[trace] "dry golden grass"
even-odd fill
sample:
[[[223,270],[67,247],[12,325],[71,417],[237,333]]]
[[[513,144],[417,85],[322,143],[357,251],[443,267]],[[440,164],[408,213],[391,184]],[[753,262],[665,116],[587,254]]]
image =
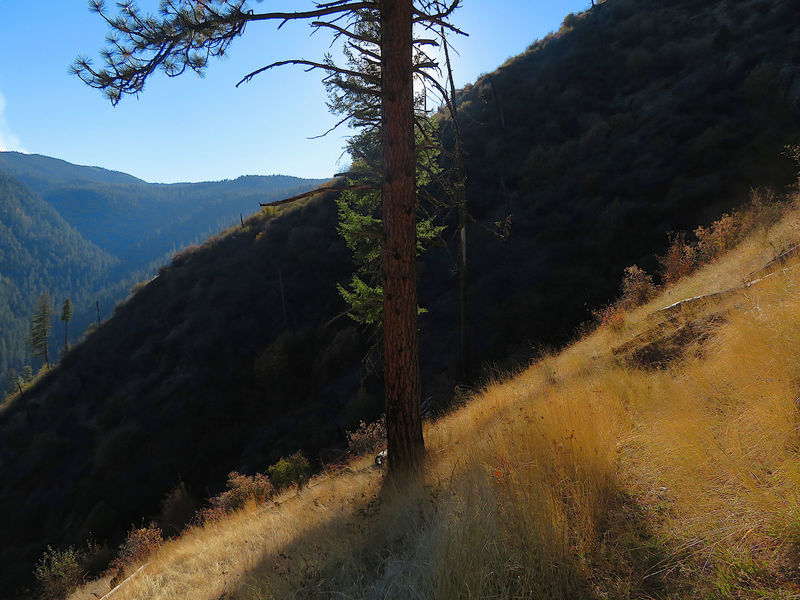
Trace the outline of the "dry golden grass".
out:
[[[759,231],[740,247],[665,291],[647,305],[627,313],[621,328],[602,328],[556,355],[544,357],[525,371],[491,385],[459,409],[425,429],[429,458],[423,481],[402,490],[382,488],[381,473],[367,458],[355,461],[343,473],[316,478],[310,487],[279,499],[279,505],[254,506],[218,522],[193,529],[163,547],[141,572],[111,597],[123,599],[412,598],[795,598],[800,592],[796,550],[800,539],[800,420],[795,400],[800,394],[800,269],[786,270],[754,286],[668,316],[655,311],[678,300],[742,285],[750,274],[799,238],[797,213],[792,212],[771,229]],[[712,312],[720,317],[661,369],[647,370],[629,362],[613,350],[627,343],[645,344],[652,338]],[[72,598],[86,598],[86,588]]]

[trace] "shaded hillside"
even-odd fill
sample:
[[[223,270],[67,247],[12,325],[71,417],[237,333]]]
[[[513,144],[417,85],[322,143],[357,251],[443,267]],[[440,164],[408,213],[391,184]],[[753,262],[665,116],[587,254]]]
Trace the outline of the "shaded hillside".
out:
[[[800,12],[792,1],[716,1],[667,0],[659,2],[608,0],[592,12],[566,17],[561,31],[531,45],[527,51],[460,92],[459,101],[467,160],[469,206],[475,218],[488,225],[512,213],[512,238],[500,245],[475,228],[469,238],[473,290],[470,321],[476,358],[503,360],[511,344],[518,344],[524,362],[532,341],[554,345],[568,338],[575,326],[615,295],[624,267],[635,263],[651,272],[658,268],[653,256],[667,246],[667,231],[691,229],[746,201],[751,187],[763,185],[781,186],[792,182],[792,164],[782,156],[783,145],[800,141]],[[441,315],[458,305],[454,291],[443,297],[437,289],[426,302],[442,302]],[[423,289],[432,289],[441,270],[435,270]],[[446,328],[457,327],[457,320],[449,319]]]
[[[635,262],[652,271],[670,230],[707,223],[746,198],[751,184],[784,185],[791,180],[791,165],[780,156],[783,144],[800,139],[797,85],[799,16],[789,2],[665,1],[654,3],[608,0],[594,13],[570,17],[562,30],[461,92],[470,204],[474,217],[487,225],[513,213],[512,238],[502,244],[473,229],[469,236],[472,362],[529,360],[534,345],[562,343],[590,313],[616,295],[623,268]],[[347,251],[335,232],[336,212],[331,198],[317,198],[270,221],[264,214],[194,250],[180,254],[28,395],[33,422],[29,423],[21,401],[0,414],[0,454],[6,493],[0,499],[0,526],[10,540],[3,552],[4,578],[20,580],[46,544],[79,543],[88,532],[113,541],[132,523],[159,511],[159,501],[182,477],[197,496],[219,491],[229,470],[253,471],[300,447],[314,460],[322,450],[343,441],[341,431],[380,406],[379,381],[360,366],[367,343],[345,318],[329,322],[344,309],[334,285],[347,279],[352,268]],[[457,361],[457,296],[452,251],[436,249],[427,252],[420,268],[421,302],[429,311],[421,318],[423,389],[440,406],[451,400]]]
[[[0,267],[0,372],[0,390],[5,387],[5,374],[10,367],[19,368],[18,358],[27,354],[26,337],[30,328],[30,314],[40,294],[46,292],[57,302],[70,295],[76,303],[88,303],[91,297],[87,292],[108,284],[108,272],[119,262],[116,258],[86,240],[51,207],[14,178],[0,172]],[[57,340],[55,346],[63,345],[63,329],[59,328],[54,336]]]
[[[198,247],[181,253],[153,279],[116,308],[114,315],[73,350],[27,396],[30,419],[20,400],[0,414],[0,452],[5,493],[0,498],[0,526],[6,539],[2,552],[4,578],[26,577],[44,542],[59,545],[76,542],[89,533],[113,541],[144,514],[155,513],[163,496],[181,480],[198,496],[221,486],[232,464],[247,470],[257,469],[302,446],[310,456],[341,441],[343,428],[353,428],[365,408],[355,406],[359,384],[359,361],[365,349],[347,318],[327,328],[324,324],[342,310],[334,285],[347,277],[350,267],[347,249],[334,234],[336,207],[331,197],[309,202],[275,218],[259,215]]]

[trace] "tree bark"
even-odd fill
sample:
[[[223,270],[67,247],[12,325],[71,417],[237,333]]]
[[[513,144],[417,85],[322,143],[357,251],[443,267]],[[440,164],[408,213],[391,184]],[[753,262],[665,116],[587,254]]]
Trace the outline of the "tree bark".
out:
[[[419,407],[420,389],[418,340],[417,329],[416,212],[414,120],[412,51],[413,47],[412,30],[413,0],[380,0],[382,97],[382,141],[384,176],[382,187],[382,203],[384,235],[382,257],[384,344],[384,368],[389,476],[412,473],[421,467],[425,455]]]

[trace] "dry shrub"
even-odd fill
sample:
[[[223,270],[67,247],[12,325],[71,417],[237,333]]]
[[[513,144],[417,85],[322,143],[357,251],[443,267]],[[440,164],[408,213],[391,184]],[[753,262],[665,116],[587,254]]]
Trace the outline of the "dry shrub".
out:
[[[118,558],[114,562],[119,566],[129,564],[142,562],[160,546],[163,541],[161,530],[153,523],[145,527],[131,529],[124,542],[120,545]]]
[[[633,265],[625,268],[621,288],[621,294],[620,303],[623,308],[633,308],[644,304],[652,298],[656,290],[652,276],[636,265]]]
[[[356,430],[347,432],[348,446],[348,450],[351,455],[362,455],[376,452],[384,447],[386,443],[386,429],[383,415],[380,419],[372,423],[367,424],[362,420],[359,426]]]
[[[625,310],[619,301],[600,309],[592,311],[592,315],[601,327],[608,327],[613,331],[618,332],[623,329],[625,321]]]
[[[781,207],[778,202],[774,191],[770,189],[750,189],[750,205],[743,211],[734,210],[730,213],[723,214],[721,218],[713,222],[709,228],[700,226],[693,232],[697,238],[697,257],[700,261],[705,262],[712,260],[732,249],[748,236],[756,227],[773,225],[782,213]]]
[[[211,506],[202,510],[199,515],[201,521],[212,521],[244,507],[249,501],[264,502],[269,499],[275,494],[275,490],[269,477],[261,473],[249,476],[233,471],[228,475],[227,487],[226,491],[210,499]]]
[[[120,545],[117,557],[109,565],[109,573],[114,573],[109,582],[110,588],[113,589],[123,582],[128,576],[127,568],[134,564],[141,563],[145,561],[163,542],[161,530],[152,522],[148,527],[134,528],[129,531],[124,542]]]
[[[196,522],[201,524],[213,522],[221,519],[230,513],[222,507],[212,504],[211,506],[205,507],[198,511],[196,517]]]
[[[702,261],[710,261],[732,248],[740,241],[742,234],[742,220],[737,210],[729,214],[724,214],[708,228],[701,226],[697,227],[694,232],[698,240],[697,248],[698,258]]]
[[[662,276],[665,284],[669,284],[675,282],[689,274],[694,270],[696,261],[696,249],[688,243],[684,232],[668,234],[670,245],[665,255],[657,257],[662,267]]]

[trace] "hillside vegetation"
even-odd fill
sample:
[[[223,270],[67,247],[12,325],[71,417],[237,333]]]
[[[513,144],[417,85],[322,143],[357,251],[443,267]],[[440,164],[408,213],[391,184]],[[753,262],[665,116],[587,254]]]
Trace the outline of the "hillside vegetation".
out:
[[[782,156],[783,146],[800,140],[800,15],[789,0],[766,1],[608,0],[593,11],[568,17],[559,31],[460,92],[470,209],[477,222],[489,227],[511,214],[511,238],[500,243],[476,226],[468,232],[470,332],[473,371],[466,382],[458,377],[458,285],[454,273],[454,215],[437,215],[437,223],[448,226],[440,246],[426,252],[420,263],[422,387],[435,412],[448,408],[488,374],[522,366],[549,347],[559,347],[617,295],[624,269],[635,264],[654,274],[669,245],[667,232],[709,224],[748,199],[751,187],[770,183],[777,191],[794,180],[793,164]],[[335,193],[306,200],[292,210],[267,210],[176,256],[153,280],[138,286],[107,321],[64,358],[59,366],[0,412],[0,451],[4,488],[0,500],[2,584],[13,588],[31,579],[31,567],[47,548],[83,544],[91,531],[99,543],[115,548],[133,524],[160,513],[164,498],[181,484],[195,503],[223,491],[230,470],[250,475],[301,449],[317,469],[339,455],[347,443],[345,433],[382,412],[380,361],[367,352],[376,339],[347,320],[335,284],[348,281],[354,267],[336,228]],[[655,345],[629,354],[656,363],[679,352]],[[476,438],[457,433],[448,451],[431,436],[436,457]],[[543,496],[535,501],[572,514],[571,501]],[[502,523],[488,520],[485,527],[498,532],[496,553],[504,550]],[[569,552],[557,568],[567,582],[571,560],[582,558]],[[405,559],[386,567],[386,583],[405,568]],[[498,417],[482,402],[483,422],[494,423]],[[573,535],[564,522],[547,536]],[[624,334],[611,331],[608,343],[625,344]],[[447,121],[440,123],[446,147],[451,140]],[[634,531],[630,547],[648,546]],[[569,358],[558,367],[570,381]],[[678,338],[705,327],[692,323]],[[530,391],[545,371],[534,369]],[[521,571],[494,571],[512,579]],[[451,555],[464,544],[453,537]],[[501,560],[477,553],[475,561]],[[549,476],[535,467],[529,477]],[[613,310],[606,321],[620,324]],[[591,526],[602,533],[602,519]]]
[[[196,525],[128,567],[132,575],[114,594],[124,599],[411,598],[716,599],[795,598],[800,591],[797,557],[800,549],[798,396],[800,285],[800,206],[797,197],[779,222],[763,211],[748,237],[733,250],[663,290],[647,304],[621,312],[620,317],[553,355],[542,357],[515,375],[491,383],[450,414],[426,426],[428,458],[423,481],[400,488],[382,486],[382,470],[367,456],[321,473],[306,487],[248,505],[230,516]],[[108,589],[108,578],[93,582],[71,597],[76,600]]]

